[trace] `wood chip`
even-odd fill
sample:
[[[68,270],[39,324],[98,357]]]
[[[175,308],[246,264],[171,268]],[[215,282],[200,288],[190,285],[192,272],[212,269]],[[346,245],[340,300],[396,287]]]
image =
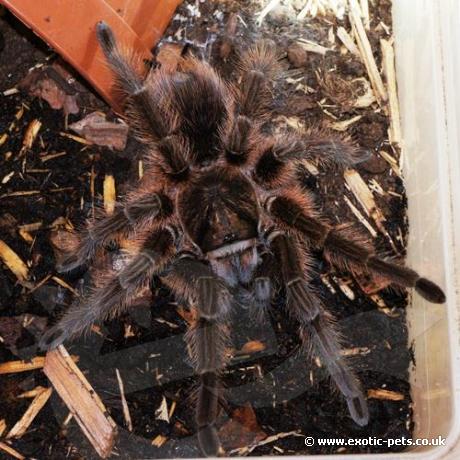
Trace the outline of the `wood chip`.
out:
[[[349,15],[350,22],[353,28],[360,53],[367,70],[372,87],[373,87],[376,98],[380,105],[381,103],[387,100],[387,96],[384,85],[374,58],[371,46],[361,19],[361,12],[357,0],[349,0],[350,4]]]
[[[368,0],[360,0],[361,18],[362,16],[364,26],[366,30],[370,30],[370,22],[369,9]]]
[[[344,173],[344,177],[347,185],[366,213],[370,217],[373,219],[379,229],[383,229],[383,223],[386,219],[381,211],[377,206],[371,191],[361,176],[355,169],[347,168]]]
[[[102,458],[107,458],[111,453],[114,445],[117,429],[115,422],[108,414],[107,410],[100,399],[83,374],[73,361],[64,347],[61,345],[56,349],[47,353],[44,372],[72,414],[85,435]]]
[[[0,450],[2,450],[10,455],[15,458],[19,460],[25,460],[26,457],[25,457],[16,450],[7,444],[3,442],[0,442]]]
[[[4,241],[0,240],[0,258],[3,262],[14,274],[20,282],[26,282],[29,278],[29,271],[27,266],[22,260]]]
[[[303,39],[299,39],[297,42],[305,51],[318,54],[324,55],[329,51],[332,49],[323,46],[315,42],[309,40]]]
[[[2,437],[4,432],[5,432],[7,426],[6,423],[5,419],[1,419],[3,420],[0,420],[0,437]]]
[[[350,356],[365,355],[369,354],[371,350],[367,347],[353,347],[355,348],[347,349],[342,349],[340,352],[341,356]]]
[[[25,134],[23,141],[23,149],[31,149],[32,146],[35,140],[42,125],[42,124],[39,120],[35,119],[30,122],[30,123],[27,128]]]
[[[401,393],[390,390],[382,389],[369,389],[368,388],[367,393],[368,398],[384,400],[400,401],[405,399],[405,396]]]
[[[337,30],[337,35],[343,44],[353,55],[360,56],[360,53],[358,48],[350,34],[346,31],[346,29],[340,26]]]
[[[116,370],[116,375],[120,391],[120,394],[122,403],[123,413],[126,425],[129,431],[132,431],[133,429],[132,421],[128,405],[126,399],[124,391],[124,385],[119,371],[117,367]]]
[[[65,137],[75,141],[79,143],[87,145],[91,145],[93,143],[79,136],[76,136],[72,134],[63,132],[58,133],[63,137]]]
[[[168,408],[166,398],[163,396],[161,404],[155,412],[155,418],[158,420],[162,420],[168,423],[170,422]]]
[[[46,403],[51,395],[52,391],[52,388],[47,388],[36,396],[24,414],[21,418],[13,427],[9,432],[6,439],[15,438],[19,438],[26,433],[27,430],[35,418]]]
[[[108,215],[112,215],[115,209],[116,197],[115,181],[114,176],[110,174],[106,174],[104,178],[103,186],[103,190],[104,208],[107,214]]]
[[[402,177],[402,172],[397,160],[388,153],[382,150],[380,151],[379,152],[380,156],[388,162],[395,173],[398,177]]]
[[[373,238],[377,237],[377,233],[372,226],[364,217],[362,214],[350,200],[348,197],[344,196],[344,200],[358,220],[362,223],[372,236]]]
[[[46,390],[48,390],[44,387],[39,385],[40,386],[38,386],[32,390],[27,391],[18,395],[17,398],[23,399],[24,398],[34,398]]]
[[[50,278],[62,287],[68,290],[73,293],[76,297],[80,297],[80,295],[78,291],[77,291],[71,286],[66,282],[60,278],[56,276],[53,276]]]
[[[154,446],[159,448],[160,447],[168,440],[168,438],[160,434],[153,439],[151,444]]]
[[[280,4],[281,0],[270,0],[267,4],[257,15],[257,25],[260,27],[264,20],[267,15]]]
[[[277,440],[292,436],[297,436],[302,437],[304,436],[297,431],[293,431],[289,432],[283,432],[275,434],[276,435],[269,436],[253,445],[244,447],[239,449],[235,449],[229,452],[231,454],[246,455],[250,453],[255,449],[260,446],[272,443],[277,441]]]
[[[389,109],[390,119],[389,140],[396,145],[400,145],[402,138],[399,105],[397,90],[395,63],[395,58],[393,46],[393,40],[388,40],[382,39],[380,40],[382,55],[383,69],[387,84]]]
[[[346,131],[349,127],[350,126],[358,121],[362,118],[362,115],[357,115],[347,120],[339,121],[334,122],[330,123],[330,127],[335,130],[338,131],[342,132]]]

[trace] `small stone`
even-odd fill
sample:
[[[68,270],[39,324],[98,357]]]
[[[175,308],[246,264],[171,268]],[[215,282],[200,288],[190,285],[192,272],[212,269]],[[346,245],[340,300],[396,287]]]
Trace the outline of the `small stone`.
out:
[[[307,62],[307,53],[300,45],[296,44],[291,44],[287,51],[288,61],[295,67],[297,68],[305,66]]]

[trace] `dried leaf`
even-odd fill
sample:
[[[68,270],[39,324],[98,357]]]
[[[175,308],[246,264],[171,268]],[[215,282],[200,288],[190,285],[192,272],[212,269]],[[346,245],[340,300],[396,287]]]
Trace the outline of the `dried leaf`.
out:
[[[226,423],[222,427],[219,431],[219,436],[223,443],[226,450],[241,448],[250,445],[254,444],[266,438],[267,434],[261,429],[257,421],[255,413],[251,405],[248,404],[243,407],[237,408],[232,414],[232,418]]]

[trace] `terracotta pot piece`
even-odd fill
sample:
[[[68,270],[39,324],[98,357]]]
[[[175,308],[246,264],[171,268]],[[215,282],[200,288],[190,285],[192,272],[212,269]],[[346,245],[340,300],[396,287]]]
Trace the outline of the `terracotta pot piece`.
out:
[[[0,0],[0,4],[4,4],[15,15],[61,55],[66,60],[85,78],[90,82],[101,95],[116,111],[120,111],[120,102],[112,90],[113,77],[105,62],[105,59],[96,40],[95,26],[101,19],[112,28],[120,44],[124,48],[132,50],[138,55],[147,60],[152,59],[151,49],[161,37],[171,18],[180,0],[76,0]]]

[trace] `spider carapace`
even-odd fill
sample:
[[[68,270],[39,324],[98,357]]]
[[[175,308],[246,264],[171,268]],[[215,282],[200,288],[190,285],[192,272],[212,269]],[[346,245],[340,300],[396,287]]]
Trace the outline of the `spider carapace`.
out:
[[[369,419],[366,399],[359,383],[341,353],[338,332],[331,315],[310,282],[313,273],[310,252],[321,253],[331,265],[356,273],[378,276],[397,286],[413,288],[430,302],[444,303],[444,293],[436,284],[409,268],[378,256],[366,237],[350,225],[336,226],[322,213],[312,194],[303,188],[296,173],[296,161],[303,159],[321,162],[325,168],[354,165],[368,155],[349,137],[317,128],[300,135],[270,130],[270,106],[272,83],[278,71],[278,60],[273,46],[266,42],[257,43],[241,54],[237,68],[238,78],[234,83],[224,82],[210,65],[193,57],[183,57],[174,73],[152,68],[144,78],[137,74],[135,58],[119,48],[109,27],[101,22],[97,26],[98,40],[115,75],[118,89],[124,94],[126,119],[145,148],[145,175],[131,189],[112,215],[93,219],[78,235],[78,244],[70,248],[61,269],[65,271],[89,263],[101,249],[122,236],[127,236],[131,243],[122,268],[107,267],[103,270],[94,270],[96,282],[88,294],[72,304],[57,324],[45,333],[41,342],[42,348],[52,348],[88,329],[95,321],[111,318],[127,310],[138,294],[156,274],[168,286],[177,299],[196,308],[197,318],[186,336],[199,382],[195,417],[199,444],[204,455],[213,456],[223,453],[216,426],[223,390],[218,382],[228,359],[232,313],[236,302],[245,302],[257,310],[269,309],[274,289],[285,287],[287,313],[297,321],[306,359],[312,351],[319,357],[347,403],[350,415],[357,424],[366,425]]]

